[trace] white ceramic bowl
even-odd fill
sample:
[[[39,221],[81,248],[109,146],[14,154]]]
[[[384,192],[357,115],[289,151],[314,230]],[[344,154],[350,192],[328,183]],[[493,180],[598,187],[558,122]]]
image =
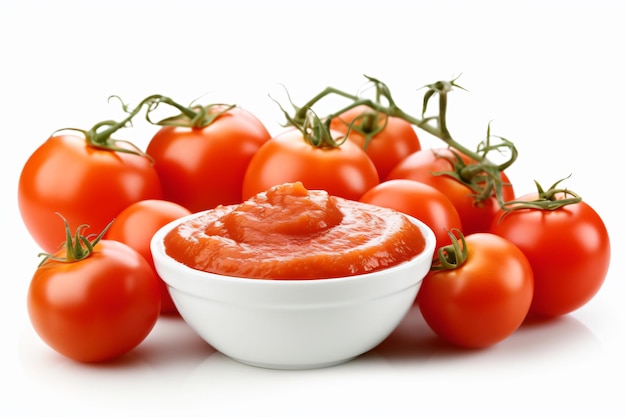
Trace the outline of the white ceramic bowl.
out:
[[[422,280],[429,270],[435,247],[435,236],[427,226],[418,220],[411,218],[419,227],[426,240],[426,247],[422,253],[409,261],[382,271],[348,277],[308,280],[265,280],[224,276],[195,270],[166,255],[163,242],[164,236],[179,223],[200,214],[196,213],[170,223],[159,230],[151,240],[151,249],[157,271],[168,287],[173,300],[182,318],[208,343],[217,350],[237,361],[260,367],[280,369],[301,369],[325,367],[345,362],[376,347],[397,327],[413,304]]]

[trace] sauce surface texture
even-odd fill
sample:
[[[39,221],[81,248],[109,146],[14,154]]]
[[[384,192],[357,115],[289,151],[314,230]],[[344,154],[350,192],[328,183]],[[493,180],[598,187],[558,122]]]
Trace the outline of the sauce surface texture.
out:
[[[317,279],[352,276],[384,269],[411,259],[424,250],[425,241],[420,229],[402,214],[393,210],[332,196],[322,190],[308,190],[300,183],[290,183],[274,187],[238,205],[219,206],[179,225],[167,234],[164,241],[166,254],[191,268],[227,276],[266,279]]]

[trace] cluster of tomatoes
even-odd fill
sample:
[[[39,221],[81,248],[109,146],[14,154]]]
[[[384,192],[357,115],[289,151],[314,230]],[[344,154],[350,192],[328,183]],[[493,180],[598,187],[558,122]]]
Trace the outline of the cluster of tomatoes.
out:
[[[422,220],[435,232],[439,249],[431,272],[424,280],[416,301],[428,325],[442,338],[459,346],[482,347],[497,343],[512,333],[530,316],[555,316],[569,313],[586,303],[599,289],[609,268],[610,248],[607,230],[596,212],[573,193],[555,186],[532,195],[517,196],[504,171],[507,164],[496,166],[485,157],[495,147],[483,142],[474,153],[454,142],[445,125],[445,114],[418,120],[396,107],[385,85],[371,78],[377,89],[377,101],[349,95],[350,104],[327,117],[319,119],[312,107],[319,99],[338,90],[330,89],[287,116],[288,126],[272,137],[262,122],[249,111],[233,105],[182,106],[170,98],[158,95],[146,98],[122,120],[101,122],[89,130],[59,131],[42,144],[26,162],[19,180],[19,208],[28,231],[45,252],[28,291],[28,310],[35,330],[47,344],[62,354],[79,361],[94,362],[115,358],[135,348],[149,333],[161,314],[176,314],[176,309],[152,262],[149,246],[153,234],[166,223],[191,213],[240,202],[277,184],[300,181],[309,189],[323,189],[336,196],[392,208]],[[112,136],[145,109],[148,122],[160,126],[144,150]],[[416,127],[442,138],[447,146],[422,150]],[[441,110],[453,82],[432,84],[425,97],[439,96]],[[159,106],[174,106],[181,113],[153,123],[149,115]]]

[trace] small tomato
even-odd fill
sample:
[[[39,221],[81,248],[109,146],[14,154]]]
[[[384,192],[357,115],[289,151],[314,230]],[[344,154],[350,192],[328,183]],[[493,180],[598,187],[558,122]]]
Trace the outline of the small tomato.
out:
[[[92,242],[80,234],[81,227],[77,230],[75,239],[67,232],[66,248],[46,257],[34,273],[27,294],[27,308],[32,325],[43,341],[62,355],[81,362],[101,362],[116,358],[132,350],[146,338],[158,319],[160,307],[160,293],[158,279],[146,259],[134,249],[120,242],[101,239],[104,232]]]
[[[219,105],[206,106],[206,120],[196,126],[192,121],[184,119],[179,125],[163,125],[148,143],[146,151],[155,161],[155,168],[161,181],[163,190],[163,199],[175,202],[194,212],[211,209],[220,204],[225,205],[240,203],[243,177],[250,160],[262,144],[270,139],[270,134],[260,120],[250,112],[242,108]]]
[[[493,223],[490,231],[514,243],[527,257],[534,271],[535,281],[534,296],[530,311],[533,315],[548,317],[566,314],[584,306],[600,289],[608,272],[610,261],[610,243],[607,229],[602,219],[590,205],[579,199],[571,200],[572,192],[555,190],[551,188],[547,194],[542,191],[527,194],[517,199],[515,203],[522,206],[507,212],[501,210]],[[526,207],[525,203],[542,203],[557,204],[567,198],[574,202],[550,209]]]
[[[449,268],[434,269],[425,277],[419,290],[416,300],[425,321],[438,336],[452,344],[468,348],[481,348],[490,346],[503,340],[516,331],[523,322],[529,310],[533,294],[533,272],[530,264],[521,250],[512,243],[497,235],[486,233],[476,233],[465,237],[461,236],[460,242],[454,238],[452,246],[439,248],[439,263]]]
[[[361,197],[359,201],[384,207],[391,208],[416,218],[431,228],[435,234],[438,247],[449,240],[448,232],[453,229],[462,229],[460,217],[452,202],[442,193],[433,187],[417,181],[402,179],[384,181],[370,189]]]
[[[417,134],[412,124],[400,118],[388,116],[383,113],[377,113],[367,106],[361,104],[346,111],[331,120],[330,128],[343,133],[348,133],[348,139],[360,146],[372,160],[377,169],[379,177],[382,181],[400,161],[409,155],[421,149],[421,145]]]
[[[274,186],[286,183],[300,182],[308,189],[323,189],[331,195],[353,200],[357,200],[368,190],[379,183],[377,171],[372,161],[359,146],[348,140],[333,145],[313,144],[296,127],[282,132],[264,144],[251,159],[243,181],[243,200],[247,199]],[[330,131],[329,134],[333,136],[332,141],[343,136],[338,132]]]
[[[439,149],[423,149],[412,154],[401,161],[390,173],[387,179],[409,179],[422,182],[436,188],[450,199],[456,208],[463,224],[462,232],[466,235],[477,232],[487,232],[500,206],[494,194],[478,202],[475,196],[476,192],[466,184],[447,174],[455,171],[458,166],[455,162],[459,157],[463,165],[469,166],[475,163],[463,154],[453,151],[448,148]],[[502,189],[502,201],[508,201],[514,199],[514,189],[505,173],[501,171]]]
[[[111,225],[105,235],[106,239],[119,241],[126,244],[139,252],[150,264],[156,274],[150,246],[151,237],[162,227],[172,221],[191,213],[188,209],[174,202],[163,200],[143,200],[132,204],[122,211]],[[164,282],[159,280],[161,291],[161,314],[172,314],[178,312]]]
[[[98,147],[85,138],[75,135],[60,135],[50,137],[27,160],[20,175],[18,189],[18,203],[22,218],[29,232],[35,241],[44,251],[52,253],[59,249],[65,237],[64,228],[57,223],[56,212],[62,213],[70,224],[88,224],[95,230],[103,230],[118,213],[130,204],[143,199],[161,198],[162,194],[160,182],[151,160],[144,155],[136,154],[134,149],[121,144],[128,152],[123,152],[108,148]]]

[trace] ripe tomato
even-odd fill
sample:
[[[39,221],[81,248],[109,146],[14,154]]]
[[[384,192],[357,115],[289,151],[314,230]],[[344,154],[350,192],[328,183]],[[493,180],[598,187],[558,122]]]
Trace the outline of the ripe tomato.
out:
[[[244,176],[242,195],[245,200],[276,185],[295,182],[300,182],[308,189],[325,189],[329,194],[357,201],[368,190],[379,183],[377,171],[372,161],[359,146],[348,140],[336,147],[318,147],[308,142],[300,131],[294,128],[285,130],[264,144],[253,157]],[[332,132],[336,139],[342,135],[338,132]]]
[[[150,249],[150,242],[155,232],[170,222],[191,213],[188,209],[176,203],[164,200],[143,200],[130,205],[119,214],[106,233],[104,238],[122,242],[139,252],[150,264],[155,274],[157,274]],[[166,285],[163,281],[159,280],[161,292],[161,314],[168,314],[178,313]]]
[[[477,233],[465,237],[466,260],[455,269],[444,269],[430,272],[423,281],[417,296],[416,300],[425,321],[438,336],[451,343],[462,347],[473,348],[487,347],[503,340],[519,328],[528,313],[533,294],[533,274],[530,264],[520,249],[504,238],[488,233]]]
[[[146,151],[155,161],[155,167],[161,180],[163,191],[163,198],[181,205],[193,212],[211,209],[220,204],[227,205],[241,202],[243,177],[249,161],[263,143],[270,139],[270,134],[260,120],[251,113],[241,108],[234,107],[215,118],[210,124],[201,128],[173,126],[162,126],[148,144]],[[224,110],[224,106],[212,106],[207,109],[211,115]]]
[[[384,181],[370,189],[361,197],[359,201],[397,210],[420,220],[432,229],[435,234],[437,242],[437,247],[449,241],[449,231],[453,229],[462,229],[460,217],[452,202],[442,193],[433,187],[417,181],[401,179]]]
[[[442,192],[452,201],[458,212],[462,222],[462,231],[466,235],[478,232],[485,232],[489,230],[493,219],[500,207],[494,195],[480,202],[476,202],[474,196],[475,192],[468,186],[447,175],[435,175],[435,173],[446,171],[454,171],[453,165],[449,158],[455,159],[453,152],[447,148],[439,149],[423,149],[412,154],[401,161],[390,173],[387,179],[410,179],[422,182],[431,186]],[[508,201],[514,199],[514,190],[506,174],[502,171],[501,178],[503,183],[502,192],[503,200]],[[466,165],[472,163],[471,159],[459,153]]]
[[[100,362],[116,358],[130,351],[140,344],[151,331],[159,316],[160,296],[158,279],[145,259],[135,250],[120,242],[108,240],[101,240],[95,244],[91,255],[74,262],[64,262],[52,259],[46,260],[35,272],[29,287],[27,297],[27,308],[32,325],[42,340],[59,353],[80,362]],[[63,249],[54,255],[58,257],[65,257],[67,252]]]
[[[584,201],[573,204],[569,204],[553,210],[529,209],[512,210],[502,217],[504,211],[498,214],[491,227],[491,232],[509,240],[519,247],[529,260],[534,272],[535,280],[534,296],[530,311],[533,315],[548,317],[566,314],[579,308],[588,302],[597,292],[603,283],[609,267],[610,259],[610,243],[607,229],[597,212]],[[538,193],[530,193],[517,199],[523,201],[532,201],[538,198]],[[563,199],[565,194],[556,194],[557,199]]]
[[[59,249],[65,237],[65,232],[55,213],[62,213],[70,224],[88,224],[95,230],[103,230],[121,210],[134,202],[145,199],[159,199],[162,195],[158,176],[149,159],[139,155],[97,148],[88,144],[85,138],[73,135],[53,136],[46,141],[29,157],[22,170],[18,187],[18,203],[22,218],[29,232],[38,245],[47,252],[53,252]]]
[[[382,113],[377,114],[369,106],[361,105],[348,110],[332,120],[330,124],[330,128],[345,134],[349,130],[348,139],[356,143],[364,150],[375,164],[380,180],[386,178],[390,171],[403,159],[409,155],[421,149],[421,145],[415,129],[409,122],[397,117],[389,117]]]

